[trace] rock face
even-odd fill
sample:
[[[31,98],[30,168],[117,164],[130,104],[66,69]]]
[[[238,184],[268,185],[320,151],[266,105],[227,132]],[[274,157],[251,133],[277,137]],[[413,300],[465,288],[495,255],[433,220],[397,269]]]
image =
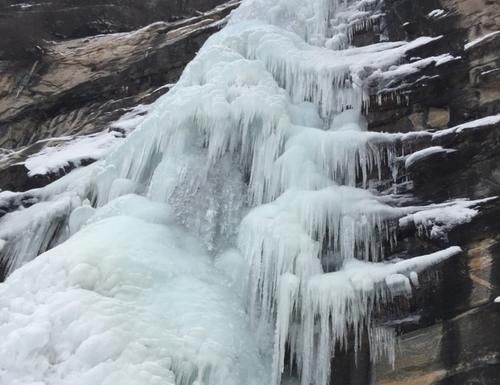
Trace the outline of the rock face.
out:
[[[194,17],[174,22],[157,22],[136,31],[59,41],[46,43],[39,57],[28,60],[12,60],[0,62],[0,145],[4,154],[0,159],[0,185],[2,189],[21,191],[44,185],[64,173],[62,169],[49,176],[28,177],[26,168],[18,163],[47,146],[58,145],[54,138],[87,135],[109,129],[109,124],[137,105],[150,103],[169,89],[163,85],[175,82],[185,66],[190,61],[207,38],[220,27],[218,23],[237,5],[234,1]],[[88,164],[93,159],[83,159]],[[85,8],[78,11],[85,13]]]
[[[446,264],[440,273],[441,283],[426,294],[422,292],[414,307],[418,318],[401,323],[395,369],[377,363],[372,367],[371,382],[382,385],[491,385],[500,383],[500,340],[497,331],[500,324],[500,305],[492,302],[500,293],[500,204],[498,200],[491,200],[481,206],[480,213],[473,221],[455,228],[445,240],[436,241],[421,233],[401,234],[401,243],[407,252],[413,249],[432,249],[438,246],[457,244],[465,251],[460,258]],[[390,39],[421,36],[443,37],[409,54],[408,61],[450,53],[455,59],[439,64],[433,63],[406,77],[395,79],[374,97],[369,115],[370,129],[390,132],[437,131],[500,113],[500,5],[497,1],[453,0],[432,1],[386,0],[387,24]],[[500,119],[487,118],[446,131],[427,140],[414,141],[410,146],[414,150],[431,146],[439,146],[453,151],[436,152],[413,163],[400,176],[402,180],[409,178],[412,182],[409,192],[419,202],[437,203],[457,198],[481,199],[500,195]],[[399,103],[389,96],[395,89],[400,96]]]
[[[32,28],[43,33],[45,37],[53,39],[71,39],[102,34],[130,31],[157,21],[173,21],[195,15],[209,10],[223,2],[222,0],[188,0],[172,1],[150,0],[145,1],[125,0],[42,0],[32,1],[4,0],[0,6],[0,20],[8,21],[13,24],[22,25],[29,29],[28,23],[33,24]]]

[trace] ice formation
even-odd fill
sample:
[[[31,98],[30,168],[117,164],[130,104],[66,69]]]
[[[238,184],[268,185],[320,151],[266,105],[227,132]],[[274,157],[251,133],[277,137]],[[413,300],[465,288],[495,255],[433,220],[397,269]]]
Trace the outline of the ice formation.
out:
[[[244,326],[247,321],[237,296],[230,292],[228,279],[214,267],[201,244],[177,226],[164,226],[172,221],[169,208],[138,196],[128,195],[99,209],[85,227],[67,241],[14,272],[0,289],[0,334],[4,338],[0,347],[0,384],[66,384],[70,385],[105,384],[264,384],[266,371],[257,347]]]
[[[284,377],[285,368],[304,385],[329,385],[336,348],[359,348],[367,333],[372,360],[394,359],[394,333],[375,320],[372,310],[398,296],[410,296],[419,272],[460,252],[456,247],[394,263],[384,260],[395,243],[398,218],[411,214],[416,222],[418,208],[393,207],[368,189],[370,181],[390,172],[402,135],[368,133],[363,115],[368,103],[366,87],[369,80],[395,70],[407,50],[434,40],[422,37],[412,42],[383,42],[359,48],[349,46],[355,30],[383,25],[379,0],[245,0],[222,31],[211,37],[168,94],[158,100],[131,136],[97,164],[72,173],[46,188],[30,192],[38,204],[5,215],[0,222],[0,252],[16,269],[0,287],[1,384],[80,384],[277,385],[294,381]],[[35,255],[59,244],[30,262]],[[7,194],[5,199],[22,199]]]

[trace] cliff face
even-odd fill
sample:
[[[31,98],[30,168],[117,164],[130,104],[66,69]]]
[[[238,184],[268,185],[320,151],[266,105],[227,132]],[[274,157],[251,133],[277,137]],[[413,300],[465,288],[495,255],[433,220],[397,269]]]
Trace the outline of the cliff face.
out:
[[[380,105],[372,106],[370,113],[370,129],[380,131],[408,132],[426,130],[434,131],[470,122],[424,143],[413,142],[414,150],[431,146],[440,146],[454,151],[430,153],[406,168],[405,174],[412,182],[409,192],[417,201],[437,203],[456,198],[478,199],[500,195],[500,155],[499,151],[500,127],[499,119],[494,117],[500,110],[500,7],[498,1],[448,0],[437,1],[386,0],[386,6],[389,36],[394,39],[424,35],[439,37],[435,42],[414,53],[414,60],[450,53],[455,59],[441,65],[433,64],[420,68],[418,72],[394,81],[387,88],[398,88],[400,95],[404,95],[403,103],[392,103],[389,99]],[[422,232],[402,235],[406,250],[435,248],[439,244],[460,244],[465,252],[460,259],[447,263],[441,272],[441,284],[422,296],[414,306],[420,309],[413,320],[401,323],[395,370],[378,364],[372,370],[372,381],[377,384],[440,385],[478,384],[491,385],[500,383],[500,338],[496,331],[500,326],[500,305],[492,302],[500,292],[500,225],[499,221],[500,205],[497,200],[491,200],[482,206],[479,215],[469,223],[460,226],[450,233],[446,239],[436,240]]]
[[[95,155],[88,153],[55,167],[47,173],[35,173],[28,177],[29,171],[23,163],[28,157],[47,148],[56,149],[74,139],[108,131],[117,137],[123,137],[134,125],[125,128],[111,124],[136,106],[148,104],[168,90],[167,84],[175,82],[185,66],[209,36],[219,28],[219,23],[237,4],[230,2],[202,14],[174,22],[158,22],[132,32],[109,34],[72,39],[45,41],[37,57],[0,61],[0,166],[0,184],[2,189],[21,191],[42,186],[79,164],[87,164],[95,160]],[[129,10],[126,6],[105,3],[105,7],[112,6],[131,17],[138,12],[138,19],[132,24],[118,23],[118,31],[142,24],[141,12]],[[71,14],[89,17],[88,8],[93,9],[94,5],[87,5],[70,9]],[[63,12],[62,4],[51,2],[50,11]],[[178,9],[177,15],[191,12],[187,5]],[[151,17],[161,18],[163,14],[152,12]],[[59,17],[68,22],[67,15],[63,13]],[[19,11],[19,18],[30,16]],[[135,111],[131,114],[140,115],[145,111]],[[32,12],[30,7],[24,12]]]
[[[77,138],[88,137],[104,131],[119,139],[130,131],[148,108],[133,108],[147,105],[169,89],[164,84],[175,82],[182,70],[203,43],[236,4],[231,2],[211,10],[220,1],[162,2],[116,2],[107,0],[82,3],[76,7],[64,1],[25,6],[12,2],[0,8],[0,17],[58,19],[56,23],[41,24],[49,41],[26,57],[10,58],[1,62],[0,97],[0,146],[3,150],[0,166],[0,188],[21,191],[44,185],[75,166],[92,162],[98,156],[83,155],[41,174],[31,173],[25,162],[29,157],[49,148],[57,148]],[[412,162],[401,161],[396,178],[399,194],[405,194],[416,203],[442,203],[456,198],[483,199],[500,195],[500,117],[500,61],[500,4],[495,0],[386,0],[384,33],[391,40],[413,39],[419,36],[435,36],[433,41],[410,52],[402,65],[413,63],[412,71],[395,71],[393,77],[382,79],[372,85],[368,119],[370,131],[413,132],[449,130],[423,138],[409,135],[404,145],[412,152],[430,148],[443,150],[424,152]],[[396,351],[395,368],[369,362],[366,351],[359,353],[357,367],[349,353],[339,358],[334,375],[337,384],[424,385],[496,385],[500,383],[500,305],[492,302],[500,293],[500,201],[493,199],[481,203],[477,217],[456,227],[444,237],[433,237],[430,230],[411,227],[400,232],[398,253],[402,255],[431,252],[456,244],[461,245],[464,254],[443,265],[438,281],[428,276],[415,300],[396,304],[399,347]],[[357,45],[370,44],[381,37],[370,28],[357,32],[354,41]],[[116,123],[126,113],[133,115],[125,124]],[[153,24],[133,32],[127,32],[158,20],[171,20]],[[184,15],[192,16],[184,20],[172,21]],[[205,13],[194,16],[196,9]]]
[[[49,0],[31,1],[3,0],[0,6],[0,20],[9,25],[23,25],[23,31],[18,31],[18,35],[30,31],[37,31],[44,37],[52,39],[71,39],[95,35],[130,31],[158,21],[173,21],[190,17],[209,10],[224,2],[220,0],[196,0],[162,1],[156,0],[146,1],[124,0]]]

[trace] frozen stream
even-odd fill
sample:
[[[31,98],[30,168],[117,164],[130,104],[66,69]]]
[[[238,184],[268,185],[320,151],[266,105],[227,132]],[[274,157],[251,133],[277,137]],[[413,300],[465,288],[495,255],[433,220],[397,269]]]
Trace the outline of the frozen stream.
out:
[[[399,136],[367,132],[363,112],[367,106],[366,81],[395,68],[408,49],[430,41],[425,37],[412,42],[384,42],[359,48],[349,46],[354,31],[380,23],[380,0],[245,0],[224,29],[212,37],[186,69],[176,86],[153,105],[151,112],[127,140],[102,161],[77,171],[35,193],[44,201],[29,208],[7,214],[0,223],[0,246],[13,271],[0,289],[0,385],[278,385],[291,376],[303,385],[329,385],[335,344],[359,348],[362,333],[368,332],[373,359],[394,359],[393,332],[373,324],[372,308],[399,295],[411,295],[419,272],[461,251],[458,247],[393,263],[383,262],[394,243],[398,220],[416,209],[390,206],[367,189],[369,179],[388,171],[394,154],[390,143]],[[59,244],[26,264],[51,242]],[[296,371],[283,373],[292,361]]]

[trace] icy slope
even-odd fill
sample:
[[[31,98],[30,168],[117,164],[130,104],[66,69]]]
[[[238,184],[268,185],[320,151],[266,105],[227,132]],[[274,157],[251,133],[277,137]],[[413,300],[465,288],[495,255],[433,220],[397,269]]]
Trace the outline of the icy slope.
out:
[[[304,385],[328,385],[336,346],[359,348],[363,332],[369,335],[373,360],[394,357],[393,332],[377,324],[372,309],[399,296],[409,296],[418,284],[418,272],[461,252],[457,247],[399,262],[384,261],[396,241],[398,219],[420,209],[391,206],[368,189],[369,181],[391,172],[393,159],[403,155],[396,144],[401,135],[367,134],[363,112],[367,104],[366,83],[371,74],[392,70],[407,50],[430,41],[424,37],[412,42],[386,42],[360,48],[348,48],[353,29],[379,19],[379,1],[295,1],[247,0],[233,16],[228,26],[209,40],[169,94],[157,101],[138,129],[102,161],[32,194],[41,201],[27,210],[47,212],[41,204],[71,198],[69,219],[60,223],[59,238],[68,240],[16,270],[0,288],[1,313],[0,336],[8,342],[1,347],[1,379],[8,383],[126,384],[259,385],[280,384],[285,368]],[[0,234],[5,234],[5,245],[16,251],[14,268],[45,248],[32,247],[31,239],[16,236],[26,229],[41,235],[52,215],[35,223],[14,218],[19,229],[14,237],[5,230],[13,221],[0,221]]]
[[[89,225],[63,244],[46,253],[10,276],[7,284],[0,287],[0,334],[4,337],[0,349],[0,384],[13,384],[180,384],[265,383],[265,370],[251,334],[247,332],[247,318],[236,295],[232,292],[229,281],[216,269],[203,247],[182,229],[174,225],[165,226],[173,221],[169,208],[129,194],[95,212],[96,222]]]

